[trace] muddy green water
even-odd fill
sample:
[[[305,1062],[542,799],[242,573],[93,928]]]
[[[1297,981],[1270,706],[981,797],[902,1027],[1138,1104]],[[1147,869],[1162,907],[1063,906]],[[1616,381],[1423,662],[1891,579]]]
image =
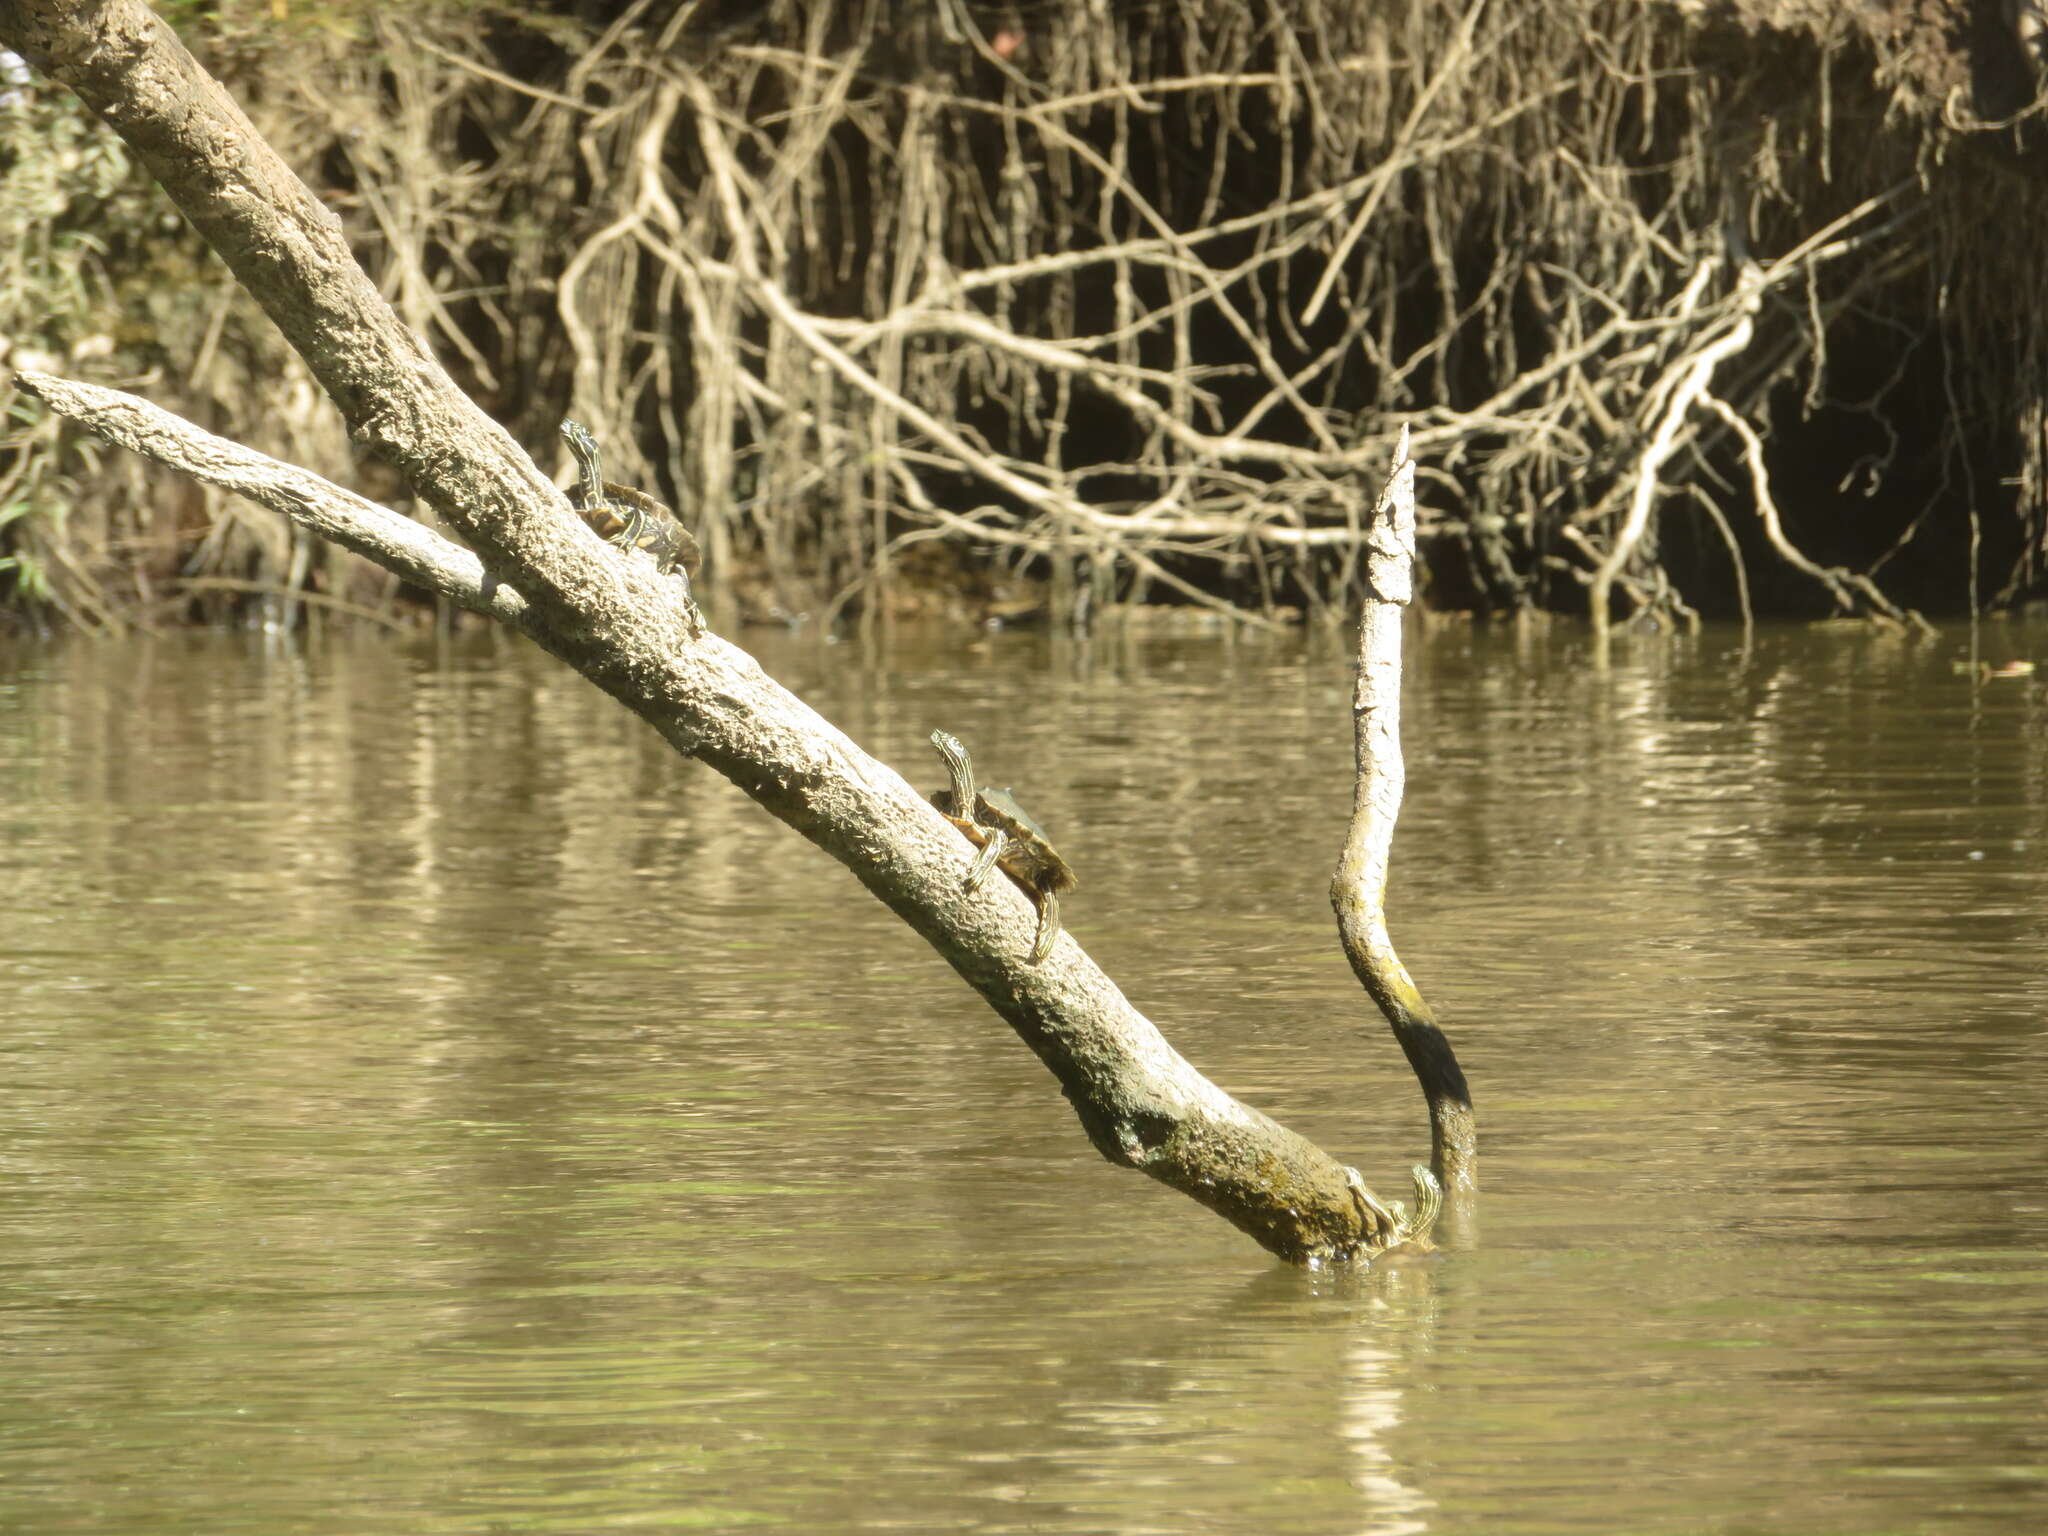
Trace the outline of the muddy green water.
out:
[[[1181,1198],[1096,1160],[1042,1068],[851,876],[543,659],[508,646],[191,639],[0,654],[0,1531],[33,1533],[856,1532],[2039,1532],[2048,1510],[2048,681],[1960,678],[1964,633],[1923,644],[1805,631],[1638,645],[1596,674],[1579,639],[1450,631],[1419,646],[1409,680],[1410,795],[1396,858],[1395,937],[1455,1038],[1477,1093],[1487,1183],[1479,1218],[1447,1252],[1353,1276],[1290,1272]],[[947,725],[1049,825],[1081,876],[1068,924],[1186,1053],[1228,1087],[1355,1160],[1389,1194],[1425,1143],[1418,1095],[1336,951],[1325,887],[1348,810],[1349,666],[1340,644],[1207,638],[1096,644],[951,635],[875,648],[750,639],[770,667],[874,752],[937,785],[927,732]],[[2048,658],[2048,631],[1994,630],[1984,654]]]

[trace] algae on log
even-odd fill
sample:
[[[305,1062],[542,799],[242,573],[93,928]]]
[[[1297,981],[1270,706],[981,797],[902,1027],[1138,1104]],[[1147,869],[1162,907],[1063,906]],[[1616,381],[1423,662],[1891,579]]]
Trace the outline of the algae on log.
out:
[[[1214,1086],[1177,1053],[1067,935],[1034,964],[1035,910],[1008,882],[963,893],[971,850],[924,797],[765,675],[749,655],[693,623],[677,584],[601,543],[504,432],[457,389],[351,259],[336,224],[141,0],[74,5],[9,1],[0,5],[0,39],[69,86],[133,147],[301,352],[359,439],[386,456],[477,549],[473,559],[430,532],[404,537],[344,491],[231,446],[135,398],[32,374],[21,381],[93,432],[246,493],[519,629],[652,724],[679,753],[701,759],[842,864],[953,966],[1050,1068],[1100,1154],[1189,1195],[1283,1257],[1300,1264],[1371,1256],[1416,1230],[1365,1191],[1353,1168]]]

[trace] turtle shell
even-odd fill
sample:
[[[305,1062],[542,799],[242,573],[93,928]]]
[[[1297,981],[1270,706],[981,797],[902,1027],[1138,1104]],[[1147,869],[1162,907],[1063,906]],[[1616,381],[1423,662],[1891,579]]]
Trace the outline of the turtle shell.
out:
[[[981,826],[1001,828],[1008,840],[997,862],[1004,872],[1027,891],[1061,892],[1073,889],[1077,882],[1074,873],[1051,844],[1048,834],[1006,789],[984,787],[977,790],[976,820]]]
[[[603,483],[605,500],[593,508],[578,507],[579,514],[606,542],[621,543],[636,510],[640,516],[640,529],[633,545],[654,555],[661,570],[666,572],[680,566],[686,574],[694,577],[701,563],[701,550],[695,538],[665,505],[643,492],[607,481]]]

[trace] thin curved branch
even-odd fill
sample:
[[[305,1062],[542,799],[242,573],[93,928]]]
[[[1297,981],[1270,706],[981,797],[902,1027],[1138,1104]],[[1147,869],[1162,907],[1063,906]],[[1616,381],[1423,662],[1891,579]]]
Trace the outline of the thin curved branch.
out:
[[[1406,781],[1400,742],[1401,631],[1403,610],[1411,600],[1415,539],[1414,465],[1405,431],[1397,449],[1395,466],[1367,528],[1367,594],[1363,607],[1354,712],[1356,736],[1356,785],[1353,817],[1330,889],[1343,946],[1357,976],[1382,1011],[1423,1087],[1432,1127],[1432,1171],[1450,1198],[1470,1197],[1477,1183],[1476,1124],[1466,1081],[1449,1042],[1394,949],[1387,927],[1384,907],[1392,840]]]
[[[1862,605],[1903,628],[1910,627],[1931,638],[1937,631],[1920,613],[1890,601],[1869,577],[1841,567],[1822,567],[1799,550],[1784,532],[1782,518],[1771,489],[1762,440],[1746,420],[1717,396],[1703,393],[1700,403],[1724,422],[1741,442],[1745,465],[1749,469],[1758,519],[1771,546],[1787,564],[1824,586],[1844,613],[1854,616]]]

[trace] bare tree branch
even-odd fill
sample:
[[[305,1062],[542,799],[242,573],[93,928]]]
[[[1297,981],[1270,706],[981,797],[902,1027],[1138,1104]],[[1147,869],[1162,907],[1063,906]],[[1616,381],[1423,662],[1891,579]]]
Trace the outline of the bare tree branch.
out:
[[[1432,1172],[1453,1199],[1472,1194],[1477,1182],[1476,1128],[1466,1081],[1448,1041],[1392,945],[1384,905],[1394,829],[1404,792],[1405,774],[1400,743],[1401,625],[1411,597],[1416,525],[1414,466],[1404,433],[1390,477],[1368,528],[1367,596],[1362,617],[1355,698],[1356,787],[1353,817],[1330,888],[1343,946],[1357,976],[1384,1013],[1424,1089],[1432,1126]]]
[[[417,523],[315,475],[205,431],[144,399],[90,383],[22,369],[14,376],[24,391],[108,442],[208,483],[233,491],[461,606],[521,629],[526,628],[528,606],[512,589],[499,585],[492,591],[477,556]]]

